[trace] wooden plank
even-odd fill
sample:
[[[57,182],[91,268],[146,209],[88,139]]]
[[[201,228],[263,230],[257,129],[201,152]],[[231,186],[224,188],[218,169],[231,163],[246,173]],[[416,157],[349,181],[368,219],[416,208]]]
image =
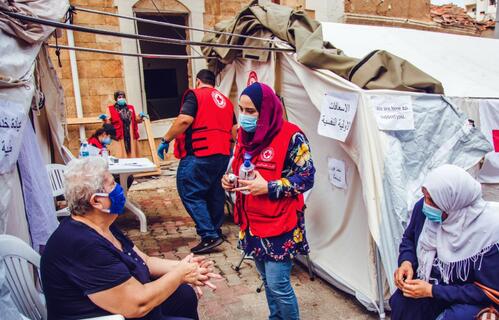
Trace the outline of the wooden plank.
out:
[[[156,175],[160,175],[161,173],[159,156],[157,154],[157,149],[155,144],[154,137],[152,130],[151,123],[149,118],[143,118],[142,124],[144,125],[144,129],[145,129],[152,159],[157,168],[157,170],[155,171],[133,175],[136,177],[144,177]]]
[[[143,123],[147,136],[147,138],[153,162],[156,166],[160,172],[160,161],[159,157],[157,153],[157,149],[155,144],[154,137],[152,130],[150,119],[146,118],[143,118]]]
[[[77,125],[94,124],[98,124],[103,122],[102,120],[96,117],[85,117],[81,118],[66,118],[66,124],[69,125]]]
[[[161,175],[161,169],[157,169],[157,170],[149,172],[148,172],[137,174],[132,175],[137,178],[143,177],[147,177],[152,176]]]

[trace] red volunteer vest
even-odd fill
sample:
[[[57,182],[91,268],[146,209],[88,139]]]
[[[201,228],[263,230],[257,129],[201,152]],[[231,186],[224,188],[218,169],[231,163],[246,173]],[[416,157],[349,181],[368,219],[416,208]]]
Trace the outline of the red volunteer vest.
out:
[[[230,155],[231,136],[231,132],[233,125],[233,117],[234,109],[230,100],[214,88],[205,87],[186,91],[182,100],[182,104],[187,93],[191,91],[195,94],[197,101],[198,109],[194,120],[191,125],[192,133],[192,137],[191,142],[194,155],[198,157],[204,157],[217,154],[226,155]],[[186,144],[186,134],[183,133],[176,137],[175,142],[174,153],[176,158],[181,159],[187,155]]]
[[[103,147],[102,143],[98,140],[98,138],[91,136],[88,140],[88,144],[92,145],[97,148],[101,150]]]
[[[269,199],[268,195],[255,196],[238,193],[234,214],[235,222],[239,224],[241,230],[245,230],[249,227],[251,234],[264,238],[281,235],[295,228],[298,222],[297,212],[303,210],[304,206],[304,200],[301,194],[295,198],[287,197],[276,200]],[[297,126],[285,121],[281,130],[273,139],[269,146],[263,149],[261,153],[252,159],[252,163],[265,180],[269,181],[281,179],[287,154],[289,144],[291,139],[294,134],[301,131]],[[237,173],[244,160],[244,150],[239,140],[234,155],[234,161],[232,166],[233,172]]]
[[[111,117],[110,121],[116,131],[116,140],[120,140],[123,139],[123,123],[120,116],[119,111],[115,108],[114,104],[108,106],[109,113]],[[130,110],[132,114],[131,125],[133,129],[133,140],[139,140],[139,134],[136,115],[135,110],[133,105],[127,105]]]

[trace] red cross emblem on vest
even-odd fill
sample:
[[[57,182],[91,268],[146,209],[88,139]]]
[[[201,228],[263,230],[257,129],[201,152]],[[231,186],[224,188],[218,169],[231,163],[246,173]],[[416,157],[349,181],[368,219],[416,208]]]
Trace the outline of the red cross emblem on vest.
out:
[[[224,97],[218,92],[217,91],[213,91],[212,94],[213,101],[214,101],[216,105],[220,108],[224,108],[226,105],[226,101]]]
[[[261,152],[261,158],[263,161],[267,161],[267,162],[272,160],[274,156],[274,149],[271,147],[269,147],[265,149]]]
[[[256,82],[258,82],[258,77],[256,72],[254,71],[250,71],[247,81],[247,86],[249,86]]]

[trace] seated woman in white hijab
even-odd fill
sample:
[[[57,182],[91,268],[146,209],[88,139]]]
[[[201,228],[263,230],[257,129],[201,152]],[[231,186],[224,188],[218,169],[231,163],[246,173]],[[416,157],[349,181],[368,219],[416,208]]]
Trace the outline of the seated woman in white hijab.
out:
[[[445,320],[472,320],[482,308],[488,307],[493,303],[474,282],[478,282],[492,289],[499,290],[499,204],[482,200],[481,186],[464,170],[454,165],[444,165],[430,172],[425,181],[422,189],[424,196],[415,206],[408,226],[404,233],[399,252],[399,266],[394,275],[397,290],[390,299],[390,305],[392,309],[391,320],[428,320],[432,319]]]

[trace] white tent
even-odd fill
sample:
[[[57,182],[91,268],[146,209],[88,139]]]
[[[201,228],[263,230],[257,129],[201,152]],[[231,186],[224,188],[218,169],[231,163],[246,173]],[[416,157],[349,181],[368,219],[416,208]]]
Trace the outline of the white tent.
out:
[[[442,82],[446,96],[453,97],[499,98],[499,64],[496,59],[499,55],[499,40],[493,39],[407,29],[372,26],[331,23],[322,23],[324,40],[332,42],[337,47],[342,49],[346,55],[358,58],[362,58],[374,50],[386,50],[407,60],[423,71]]]
[[[301,127],[310,141],[313,160],[317,170],[315,184],[307,201],[306,223],[311,252],[310,257],[318,273],[333,284],[354,295],[370,309],[382,311],[379,296],[387,298],[394,289],[391,277],[397,265],[398,245],[414,204],[421,196],[419,189],[425,175],[433,168],[446,163],[452,163],[468,169],[473,166],[492,148],[480,131],[469,125],[468,117],[456,108],[456,102],[439,95],[435,95],[379,90],[366,91],[328,71],[311,69],[297,62],[295,54],[277,53],[266,63],[240,59],[225,67],[221,75],[220,90],[235,100],[255,73],[259,81],[270,84],[284,100],[288,119]],[[386,49],[406,59],[442,82],[445,89],[455,96],[463,88],[459,81],[432,72],[433,68],[422,64],[419,60],[384,45],[380,40],[375,46],[350,53],[350,49],[360,47],[370,35],[356,28],[368,30],[373,27],[329,24],[323,26],[325,38],[349,54],[361,57],[376,49]],[[318,127],[323,118],[325,96],[332,94],[358,95],[357,111],[348,138],[344,143],[318,134]],[[415,129],[406,131],[380,130],[374,107],[375,98],[380,96],[386,101],[410,101]],[[499,72],[487,78],[481,77],[487,67],[479,56],[461,56],[454,63],[453,71],[461,67],[473,81],[473,87],[464,85],[466,96],[489,96],[499,83]],[[396,43],[409,52],[419,52],[423,57],[431,48],[431,40],[426,50],[416,47],[412,43],[416,37],[406,37],[405,32],[417,34],[420,40],[439,36],[439,55],[446,57],[456,54],[451,43],[456,42],[456,37],[419,31],[383,28],[387,34],[401,34]],[[337,160],[345,165],[346,177],[346,189],[331,184],[331,163]],[[462,47],[481,47],[484,52],[496,52],[499,48],[492,40],[461,37]],[[336,41],[336,34],[340,34],[344,42]],[[376,262],[379,251],[382,263]],[[391,290],[387,290],[387,281]]]

